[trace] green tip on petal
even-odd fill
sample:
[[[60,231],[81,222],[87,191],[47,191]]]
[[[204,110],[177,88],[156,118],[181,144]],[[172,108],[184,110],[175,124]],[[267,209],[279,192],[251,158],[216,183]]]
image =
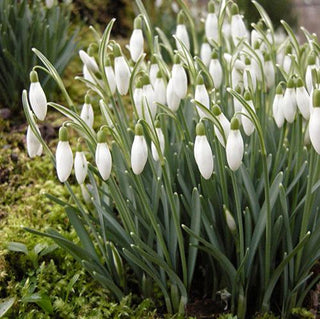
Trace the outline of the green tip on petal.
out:
[[[159,120],[155,120],[155,123],[154,124],[156,128],[160,128],[161,126],[160,125],[160,121]]]
[[[86,104],[90,104],[91,103],[91,99],[88,93],[85,95],[85,102]]]
[[[310,65],[315,65],[316,63],[316,57],[314,52],[312,51],[309,55],[307,60],[307,64]]]
[[[30,81],[33,83],[39,82],[39,80],[38,75],[36,71],[31,71],[30,74]]]
[[[287,83],[287,88],[294,88],[295,86],[295,82],[293,78],[290,78],[288,82]]]
[[[256,50],[259,49],[261,44],[260,43],[257,39],[254,43],[253,47],[255,51]]]
[[[156,78],[162,78],[162,74],[160,70],[157,72]]]
[[[81,145],[80,140],[77,144],[76,148],[76,152],[82,152],[82,143]]]
[[[215,105],[212,110],[213,114],[216,116],[218,116],[222,113],[220,107],[217,105]]]
[[[140,77],[137,82],[136,84],[136,88],[139,89],[141,89],[143,86],[142,82],[142,78]]]
[[[286,56],[287,54],[291,54],[292,52],[292,48],[291,44],[288,44],[285,51]]]
[[[236,92],[240,94],[242,93],[242,90],[240,85],[237,85],[235,89]]]
[[[88,51],[88,55],[92,57],[98,52],[98,45],[95,43],[91,43],[89,46]]]
[[[245,65],[251,65],[251,61],[248,56],[247,58],[246,56],[245,61]]]
[[[208,7],[208,13],[215,13],[215,8],[214,1],[212,0],[210,2],[209,0]]]
[[[299,77],[296,82],[296,87],[303,87],[304,85],[303,80]]]
[[[320,91],[319,89],[315,89],[313,92],[313,107],[320,107]]]
[[[196,126],[196,135],[202,136],[205,135],[205,127],[203,123],[201,122],[199,122]]]
[[[151,60],[151,64],[157,64],[157,60],[155,56],[156,55],[152,55]]]
[[[283,95],[283,89],[280,83],[279,83],[276,89],[276,94],[279,95]]]
[[[244,98],[247,102],[248,101],[252,100],[250,92],[247,90],[246,90],[244,94]]]
[[[263,21],[264,20],[260,19],[257,24],[257,27],[261,29],[263,29],[264,25]]]
[[[150,84],[150,80],[148,75],[147,74],[143,74],[141,78],[142,83],[142,87],[143,86]]]
[[[240,126],[240,123],[237,117],[233,117],[231,121],[231,122],[230,126],[231,130],[239,130]]]
[[[181,62],[179,55],[175,55],[174,58],[174,62],[173,60],[174,64],[180,64],[180,60]]]
[[[66,127],[62,126],[59,130],[59,141],[63,141],[64,142],[69,140],[68,135],[68,131]]]
[[[214,59],[218,59],[218,55],[217,51],[213,51],[211,55],[211,59],[216,60]]]
[[[120,45],[116,43],[115,45],[114,43],[113,49],[114,57],[119,57],[123,54],[121,54],[121,49]]]
[[[138,122],[135,126],[135,135],[140,136],[144,135],[143,134],[143,128],[141,124],[139,123]]]
[[[203,85],[204,83],[204,81],[202,75],[199,73],[196,80],[196,85]]]
[[[233,3],[231,7],[231,15],[235,15],[239,14],[239,9],[237,4],[235,3]]]
[[[106,59],[105,64],[105,66],[112,66],[111,59],[110,60],[109,55]]]
[[[263,53],[265,62],[272,60],[271,59],[271,55],[267,52],[265,52]]]
[[[139,16],[135,18],[134,21],[134,29],[141,29],[142,27],[142,21],[140,17],[141,16]]]
[[[105,130],[101,128],[97,134],[97,139],[98,143],[105,143],[107,140],[107,134]]]
[[[185,17],[183,12],[182,10],[178,13],[177,20],[177,25],[180,25],[185,23]]]

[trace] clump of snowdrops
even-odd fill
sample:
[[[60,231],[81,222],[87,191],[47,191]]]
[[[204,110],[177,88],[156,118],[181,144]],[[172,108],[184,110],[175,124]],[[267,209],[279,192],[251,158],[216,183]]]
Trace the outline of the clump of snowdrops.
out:
[[[75,78],[87,85],[88,91],[80,108],[73,103],[56,71],[41,52],[33,50],[45,66],[35,66],[32,72],[30,90],[23,92],[24,109],[28,121],[27,146],[30,157],[41,155],[43,148],[55,164],[58,178],[70,192],[70,202],[64,202],[49,195],[54,201],[63,206],[79,237],[79,244],[71,242],[52,229],[42,234],[53,239],[74,256],[95,279],[119,299],[129,292],[128,275],[136,281],[135,292],[150,298],[156,286],[160,289],[168,312],[184,312],[196,285],[198,297],[209,296],[215,299],[222,298],[230,311],[244,319],[251,312],[276,311],[287,317],[291,308],[301,306],[308,292],[319,278],[312,275],[312,269],[320,254],[320,222],[318,216],[319,206],[320,100],[319,43],[316,36],[303,29],[307,42],[300,45],[288,24],[281,22],[288,36],[276,34],[269,17],[257,2],[253,2],[262,18],[249,32],[236,4],[231,1],[210,1],[204,16],[203,30],[195,30],[194,19],[183,0],[177,1],[180,7],[175,35],[167,35],[159,28],[153,29],[142,2],[136,0],[140,13],[135,19],[133,31],[127,48],[121,48],[110,36],[114,20],[110,21],[102,35],[93,30],[94,40],[87,50],[78,52],[83,63],[83,76]],[[59,141],[54,155],[42,139],[37,123],[46,119],[47,105],[66,117],[59,133]],[[64,105],[48,102],[36,75],[38,70],[47,72],[55,79],[65,99]],[[73,170],[83,196],[76,196],[68,181]],[[101,123],[95,120],[99,112],[103,118]]]

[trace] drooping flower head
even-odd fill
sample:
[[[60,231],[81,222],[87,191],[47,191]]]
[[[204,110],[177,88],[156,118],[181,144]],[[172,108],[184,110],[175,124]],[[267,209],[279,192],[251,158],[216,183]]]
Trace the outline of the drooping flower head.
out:
[[[134,29],[130,38],[130,41],[129,46],[131,57],[134,62],[137,62],[139,58],[143,52],[144,39],[143,36],[141,18],[140,16],[139,16],[135,18],[134,23]]]
[[[107,135],[104,129],[100,129],[100,130],[97,135],[97,145],[95,155],[95,161],[99,172],[103,180],[108,180],[110,176],[112,167],[112,159],[110,151],[107,142]]]
[[[145,138],[143,135],[143,128],[141,124],[137,123],[135,127],[135,135],[131,150],[131,166],[134,173],[134,174],[138,175],[142,173],[146,164],[148,156],[148,152],[147,145]]]
[[[83,184],[87,174],[88,166],[85,154],[82,149],[81,143],[79,142],[77,146],[74,162],[74,168],[75,176],[77,181],[79,185]]]
[[[189,52],[190,48],[190,44],[188,32],[185,23],[185,16],[183,11],[182,10],[178,13],[177,20],[177,24],[176,31],[175,35],[177,39],[176,42],[176,46],[179,51],[183,51],[182,47],[179,41],[177,40],[180,40]]]
[[[316,88],[313,92],[313,97],[312,95],[313,103],[313,110],[310,115],[309,130],[310,139],[313,147],[314,147],[315,151],[320,155],[320,90]]]
[[[121,96],[122,95],[126,95],[129,89],[130,75],[130,70],[128,65],[123,55],[122,54],[120,46],[116,43],[113,47],[113,51],[115,59],[114,58],[116,86]]]
[[[36,71],[32,71],[30,74],[30,80],[31,82],[29,92],[29,99],[31,107],[34,113],[39,120],[43,121],[45,118],[47,111],[47,99],[45,94],[39,82],[39,80],[38,75]]]

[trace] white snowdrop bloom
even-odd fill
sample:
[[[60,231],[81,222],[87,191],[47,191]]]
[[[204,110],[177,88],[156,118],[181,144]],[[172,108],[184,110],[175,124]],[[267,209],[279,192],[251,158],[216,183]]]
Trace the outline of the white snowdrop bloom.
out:
[[[156,129],[156,133],[158,138],[160,149],[162,154],[164,154],[165,142],[164,136],[162,131],[160,127],[160,122],[158,121],[156,121],[155,125]],[[151,146],[152,155],[154,160],[157,161],[159,160],[159,154],[157,149],[154,143],[152,141]]]
[[[245,134],[248,136],[250,136],[254,131],[254,125],[250,118],[248,118],[249,114],[249,113],[247,110],[243,105],[242,108],[242,113],[244,113],[244,115],[241,115],[241,120]],[[246,101],[253,111],[255,112],[255,110],[251,96],[249,92],[247,90],[244,95],[244,97]]]
[[[215,124],[214,129],[215,135],[217,136],[218,140],[223,147],[225,147],[225,141],[228,137],[230,129],[230,123],[229,121],[223,113],[222,113],[220,108],[216,105],[213,109],[213,113],[217,118],[222,127],[224,135],[224,138],[220,131],[218,127]],[[224,139],[225,136],[225,140]]]
[[[49,9],[53,7],[55,3],[55,0],[45,0],[46,7]]]
[[[185,70],[180,62],[180,58],[176,55],[174,59],[174,63],[172,69],[172,75],[173,87],[175,92],[177,96],[181,99],[185,98],[187,94],[188,84],[186,71]]]
[[[174,87],[174,82],[172,78],[170,78],[168,83],[166,91],[166,98],[168,107],[174,112],[176,112],[178,109],[180,105],[181,98],[177,96]]]
[[[259,42],[263,41],[262,40],[262,39],[261,35],[256,31],[258,30],[252,29],[251,34],[251,45],[253,48],[254,44],[254,43]]]
[[[218,20],[217,16],[215,12],[215,8],[214,1],[210,0],[208,4],[208,14],[206,18],[205,25],[205,34],[208,40],[213,40],[216,42],[218,42],[219,38],[218,27]]]
[[[244,145],[242,137],[239,129],[240,125],[240,124],[237,118],[233,118],[231,122],[231,127],[229,135],[227,139],[226,150],[226,155],[228,164],[231,170],[236,171],[240,166],[241,165],[244,152]]]
[[[42,153],[43,149],[42,145],[32,130],[29,124],[27,130],[26,139],[27,151],[30,158],[32,158],[36,156],[40,156]],[[40,135],[40,131],[38,127],[37,126],[37,130]]]
[[[320,91],[319,89],[315,89],[313,93],[312,100],[313,98],[313,108],[314,108],[310,115],[309,128],[309,132],[310,138],[312,145],[318,154],[320,154]]]
[[[134,90],[133,97],[133,99],[137,113],[139,118],[143,118],[143,113],[142,104],[143,96],[142,81],[143,80],[139,79]]]
[[[90,100],[90,96],[89,98],[88,93],[85,97],[85,102],[83,105],[80,116],[83,121],[91,128],[93,127],[94,119],[94,114],[92,106]]]
[[[115,75],[111,62],[109,58],[107,58],[105,69],[105,72],[109,87],[112,95],[115,93],[116,89],[116,82]]]
[[[159,68],[158,64],[157,64],[155,59],[154,56],[153,56],[151,60],[151,64],[149,73],[150,81],[153,87],[154,85],[155,87],[155,83],[157,76],[157,74],[159,70]]]
[[[310,95],[313,87],[313,79],[312,74],[316,68],[316,59],[314,54],[313,52],[308,56],[307,65],[305,79],[306,86],[309,93]]]
[[[66,128],[65,127],[61,127],[59,131],[59,140],[56,151],[56,169],[58,177],[60,181],[60,182],[64,182],[67,180],[71,173],[73,165],[73,155],[68,139],[68,133]]]
[[[29,99],[32,110],[38,119],[42,121],[44,120],[47,112],[47,99],[43,89],[42,88],[39,82],[38,75],[36,71],[32,71],[30,74],[30,82],[31,80],[29,91]]]
[[[292,60],[292,56],[291,58],[292,53],[292,49],[291,45],[288,45],[286,48],[285,54],[283,60],[283,68],[286,73],[289,74],[291,68]]]
[[[260,42],[255,42],[254,46],[254,50],[257,55],[259,59],[259,62],[255,56],[251,59],[251,64],[252,72],[255,73],[255,76],[258,82],[261,82],[262,80],[262,72],[264,72],[264,70],[261,70],[260,63],[262,64],[262,68],[264,59],[263,54],[261,50],[261,47]]]
[[[133,172],[137,175],[141,174],[146,164],[148,156],[148,150],[146,141],[144,136],[143,135],[143,130],[142,125],[138,123],[135,127],[135,135],[131,150],[131,165]]]
[[[245,25],[243,19],[239,13],[239,10],[237,4],[233,3],[231,9],[231,16],[232,14],[231,21],[231,34],[234,44],[236,45],[238,44],[240,39],[244,38],[247,39],[248,33]]]
[[[249,89],[249,84],[253,85],[252,86],[253,91],[257,90],[256,89],[257,81],[256,74],[252,67],[250,59],[247,57],[245,61],[246,67],[243,73],[243,79],[244,87],[245,89]]]
[[[83,78],[88,81],[94,83],[95,83],[95,81],[91,74],[90,73],[86,65],[84,63],[83,68]]]
[[[223,22],[222,29],[222,33],[226,39],[229,39],[231,36],[231,26],[227,19],[226,18]]]
[[[282,110],[285,118],[290,124],[294,121],[296,113],[297,103],[295,89],[294,81],[291,77],[287,83],[287,87],[284,94],[283,106]]]
[[[217,53],[214,51],[211,56],[211,58],[209,66],[209,72],[212,78],[214,85],[214,86],[216,89],[220,88],[221,84],[222,84],[223,72]]]
[[[211,176],[213,172],[214,165],[212,151],[209,143],[205,134],[205,130],[204,125],[201,121],[197,124],[196,131],[196,137],[194,145],[194,155],[196,163],[201,174],[204,179],[209,179]]]
[[[240,101],[237,98],[233,97],[233,103],[234,109],[234,113],[240,113],[242,109],[242,105]],[[242,94],[242,90],[240,86],[237,86],[235,89],[236,92],[241,95]],[[242,115],[238,114],[236,115],[235,115],[238,119],[240,122],[241,124],[241,116]]]
[[[93,73],[97,73],[99,70],[99,69],[94,57],[91,56],[83,50],[80,50],[79,53],[80,58],[82,61],[85,66],[86,64],[87,69]]]
[[[210,109],[210,100],[209,95],[204,84],[204,83],[203,79],[201,75],[198,75],[197,80],[197,82],[195,90],[195,101],[197,101],[207,108],[208,109]],[[206,116],[206,115],[200,107],[201,106],[196,105],[198,113],[201,119],[202,118]]]
[[[158,71],[157,77],[154,84],[154,92],[155,96],[154,98],[156,102],[166,105],[166,84],[163,78],[162,77],[161,71]]]
[[[88,166],[85,154],[82,150],[80,144],[79,144],[75,155],[74,164],[74,170],[76,179],[78,183],[79,184],[83,184],[87,174]]]
[[[309,122],[303,121],[303,126],[302,126],[304,134],[304,145],[310,145],[311,141],[310,139],[309,126]]]
[[[238,69],[235,67],[234,67],[231,72],[231,74],[232,88],[235,89],[235,87],[239,86],[243,87],[243,70],[239,69]]]
[[[190,44],[188,32],[185,24],[184,23],[184,13],[181,11],[180,11],[177,18],[177,24],[175,36],[176,36],[176,46],[179,51],[183,51],[183,47],[182,49],[180,42],[177,40],[180,40],[189,52],[190,48]]]
[[[269,54],[267,53],[266,52],[264,59],[264,72],[265,80],[266,84],[269,89],[273,87],[275,83],[275,71],[273,63]]]
[[[224,210],[226,221],[228,227],[231,232],[232,233],[236,233],[237,227],[234,219],[230,212],[226,207]]]
[[[155,96],[153,88],[150,82],[150,80],[147,74],[145,74],[142,78],[142,84],[143,94],[142,103],[142,107],[144,118],[151,126],[151,121],[152,121],[156,114],[157,109],[157,105],[153,102],[155,102]]]
[[[273,117],[275,121],[278,128],[280,128],[283,126],[284,122],[284,117],[282,109],[283,109],[283,91],[280,83],[277,87],[276,92],[273,103],[272,107],[273,113]]]
[[[112,159],[110,151],[107,142],[106,143],[107,139],[106,133],[102,130],[100,130],[97,135],[97,141],[98,141],[95,154],[95,161],[99,172],[103,180],[105,180],[109,179],[111,173],[112,167]]]
[[[208,67],[211,59],[211,53],[212,51],[210,46],[209,43],[208,43],[204,41],[201,46],[200,55],[201,59],[205,65],[206,66]]]
[[[305,120],[309,120],[310,116],[310,97],[305,87],[301,78],[300,77],[297,81],[296,94],[296,99],[298,108],[300,112]]]
[[[129,89],[130,77],[130,69],[124,57],[122,56],[120,47],[117,43],[114,46],[114,51],[115,61],[114,59],[115,73],[116,85],[120,95],[126,95]]]
[[[141,19],[139,16],[135,18],[134,23],[134,29],[130,38],[129,47],[131,58],[134,62],[137,62],[140,56],[142,55],[143,51],[144,41],[143,34],[141,26]]]

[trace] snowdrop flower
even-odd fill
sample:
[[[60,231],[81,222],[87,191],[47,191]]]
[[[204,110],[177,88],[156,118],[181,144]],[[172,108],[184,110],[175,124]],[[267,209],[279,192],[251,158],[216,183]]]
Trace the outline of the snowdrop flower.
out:
[[[287,84],[287,87],[284,94],[283,107],[282,111],[285,118],[289,123],[293,122],[295,117],[297,105],[296,97],[294,79],[290,78]]]
[[[53,0],[45,0],[46,7],[49,9],[53,7],[55,3],[55,1]]]
[[[242,104],[241,103],[237,98],[233,97],[234,113],[237,113],[241,112],[242,108]],[[235,91],[241,95],[242,94],[242,90],[240,86],[238,85],[235,89]],[[241,122],[241,116],[238,114],[237,117],[240,122]]]
[[[110,151],[107,142],[107,137],[106,132],[102,129],[101,128],[97,135],[97,145],[95,155],[95,161],[99,172],[103,180],[108,180],[110,176],[112,167],[112,159]]]
[[[149,123],[147,124],[151,124],[152,119],[154,118],[157,110],[157,106],[154,102],[155,100],[155,96],[153,88],[150,82],[150,80],[147,74],[144,74],[142,78],[142,88],[143,92],[142,105],[142,109],[144,117],[144,119]]]
[[[237,227],[234,219],[229,210],[224,206],[224,211],[227,225],[232,234],[236,233]]]
[[[228,164],[231,170],[234,171],[238,170],[242,162],[243,155],[244,151],[244,145],[242,137],[239,129],[240,125],[239,121],[237,118],[233,118],[231,122],[231,127],[226,146],[226,155]]]
[[[313,98],[313,110],[310,115],[309,128],[309,133],[311,142],[314,148],[319,155],[320,153],[320,91],[319,89],[315,89],[313,93],[312,100]]]
[[[284,122],[284,117],[282,109],[283,109],[283,90],[281,84],[279,84],[276,89],[276,93],[274,99],[272,107],[274,120],[275,120],[277,127],[280,128],[283,126]]]
[[[312,71],[316,69],[316,58],[314,52],[311,52],[307,60],[307,65],[305,79],[306,86],[309,93],[310,95],[312,90],[313,86],[313,82]]]
[[[211,58],[209,66],[209,72],[212,78],[214,85],[214,86],[216,89],[220,88],[222,81],[223,73],[222,68],[220,62],[218,58],[218,55],[216,51],[214,51],[211,56]]]
[[[176,91],[175,93],[174,82],[172,78],[170,78],[168,83],[166,91],[166,98],[168,107],[174,112],[176,112],[178,109],[180,105],[181,98],[177,96]]]
[[[189,52],[190,48],[190,43],[188,33],[184,20],[184,15],[183,11],[180,11],[177,18],[177,26],[175,35],[176,37],[176,46],[179,51],[183,51],[183,49],[179,41],[177,40],[180,40]]]
[[[214,1],[212,0],[210,0],[208,4],[208,14],[205,23],[205,34],[208,40],[213,40],[216,42],[218,42],[219,37],[218,28],[218,21],[217,16],[215,13],[215,8]]]
[[[285,55],[283,61],[283,68],[286,73],[289,74],[291,68],[292,60],[291,53],[292,55],[292,48],[290,44],[286,47]]]
[[[42,145],[32,130],[30,126],[31,125],[28,125],[26,137],[27,151],[30,158],[32,158],[36,156],[40,156],[42,153],[43,149]],[[40,135],[40,131],[38,127],[37,126],[37,130]]]
[[[62,126],[59,131],[59,140],[56,151],[56,169],[58,177],[60,181],[60,182],[64,182],[67,180],[71,173],[73,165],[73,155],[69,142],[68,137],[68,133],[66,127]]]
[[[257,82],[256,74],[253,69],[250,59],[247,56],[245,59],[245,65],[246,65],[245,69],[243,73],[243,78],[244,88],[247,89],[249,88],[249,84],[251,89],[252,86],[253,91],[255,91]]]
[[[265,53],[264,56],[264,72],[265,80],[266,84],[269,89],[274,86],[275,82],[275,71],[274,66],[269,53]]]
[[[157,74],[159,70],[159,66],[158,65],[155,57],[153,55],[151,59],[151,64],[149,73],[150,81],[153,87],[155,86],[156,78],[157,78]]]
[[[105,72],[106,76],[110,90],[112,95],[115,93],[116,89],[116,84],[115,75],[111,62],[111,61],[109,57],[106,59]]]
[[[298,78],[296,86],[296,99],[298,108],[300,112],[305,120],[309,120],[310,116],[310,97],[305,87],[301,78]]]
[[[206,66],[208,67],[211,59],[211,51],[212,51],[210,46],[206,39],[204,39],[201,46],[200,55],[201,59],[205,65]]]
[[[239,13],[239,9],[236,3],[233,3],[231,9],[231,16],[232,14],[231,21],[231,35],[235,46],[238,44],[240,39],[245,38],[248,36],[246,27],[242,18],[240,14]]]
[[[186,71],[185,70],[180,62],[180,58],[177,54],[174,59],[174,63],[172,69],[172,75],[173,87],[177,96],[181,99],[185,98],[187,94],[188,84]]]
[[[143,118],[142,102],[143,96],[142,81],[141,77],[136,84],[133,95],[133,99],[137,113],[139,118]]]
[[[199,74],[197,78],[197,81],[195,91],[195,101],[199,102],[200,103],[208,109],[210,109],[210,100],[209,95],[204,84],[204,82],[202,76]],[[197,110],[200,117],[201,118],[205,117],[206,115],[198,105],[197,106]]]
[[[82,150],[81,144],[79,143],[77,147],[77,150],[75,155],[74,164],[74,168],[75,176],[77,181],[79,185],[83,184],[87,174],[88,167],[86,158],[85,154]]]
[[[133,172],[137,175],[141,174],[146,164],[148,156],[148,152],[147,145],[145,138],[143,135],[143,129],[141,124],[137,123],[135,127],[135,135],[131,150],[131,165]]]
[[[245,64],[241,61],[242,60],[236,59],[232,68],[231,75],[232,88],[234,88],[238,86],[238,85],[243,86],[243,73],[245,68]]]
[[[205,134],[205,128],[203,123],[199,122],[196,127],[196,137],[194,145],[194,155],[196,163],[201,174],[204,179],[208,179],[212,176],[214,166],[213,159],[212,151],[209,143]]]
[[[229,121],[223,113],[222,113],[220,108],[216,105],[213,109],[212,111],[215,116],[216,116],[222,127],[223,131],[224,137],[223,136],[217,126],[214,126],[214,131],[220,143],[224,148],[225,146],[225,141],[228,137],[230,129],[230,123]]]
[[[108,107],[102,98],[101,100],[100,98],[99,102],[100,110],[104,117],[106,121],[108,127],[109,126],[110,128],[114,128],[114,125],[109,113],[108,110],[112,108],[112,106],[110,103]]]
[[[91,104],[89,95],[87,93],[85,97],[85,102],[83,105],[80,116],[83,121],[91,128],[93,127],[94,119],[94,114],[93,109]]]
[[[156,80],[154,86],[154,90],[155,98],[154,96],[155,101],[162,104],[166,104],[166,85],[164,79],[163,80],[161,71],[158,71]]]
[[[155,123],[155,127],[156,133],[159,143],[160,150],[162,154],[164,153],[165,143],[165,141],[163,133],[160,126],[160,122],[157,120]],[[158,150],[154,143],[154,142],[151,143],[151,147],[152,155],[154,160],[157,161],[159,160],[159,155]]]
[[[29,90],[29,99],[31,107],[34,113],[39,120],[43,121],[45,118],[47,111],[47,99],[43,89],[42,88],[39,82],[38,75],[36,71],[32,71],[30,74],[30,80],[31,82]]]
[[[120,46],[117,44],[115,44],[113,49],[115,58],[114,62],[115,68],[115,73],[116,85],[120,95],[126,95],[129,89],[130,75],[130,70],[128,65],[125,59],[122,55]]]
[[[242,107],[242,113],[244,113],[244,115],[241,115],[241,120],[245,134],[248,136],[250,136],[254,131],[254,125],[250,118],[247,117],[250,116],[248,111],[247,110],[243,105]],[[255,112],[255,110],[251,96],[249,92],[250,91],[245,91],[244,96],[244,98],[253,111]]]
[[[94,57],[92,56],[91,56],[83,50],[80,50],[79,53],[80,58],[85,66],[86,66],[87,70],[93,73],[95,73],[99,72],[99,69]]]
[[[134,23],[134,29],[130,38],[129,46],[131,57],[134,62],[137,62],[139,58],[143,52],[144,41],[143,34],[141,26],[141,19],[139,16],[135,18]]]

